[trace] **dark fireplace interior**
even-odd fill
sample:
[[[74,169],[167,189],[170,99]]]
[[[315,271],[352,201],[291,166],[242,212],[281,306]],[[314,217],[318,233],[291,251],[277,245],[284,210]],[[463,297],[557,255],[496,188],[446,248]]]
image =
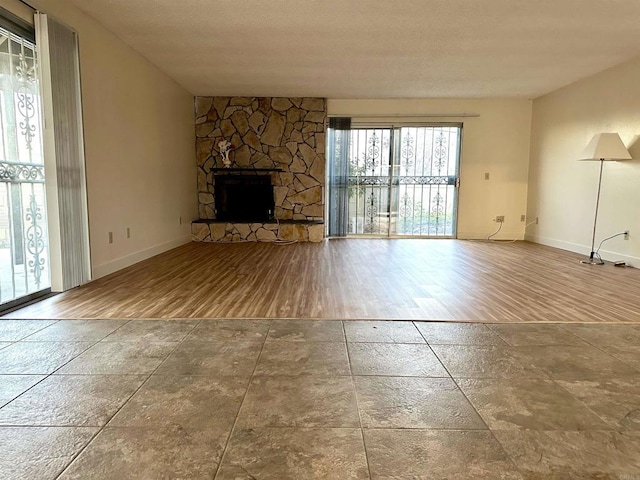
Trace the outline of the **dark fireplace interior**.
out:
[[[215,194],[216,216],[217,220],[232,222],[265,222],[273,219],[275,206],[274,201],[273,188],[270,175],[225,175],[214,175],[215,187]]]

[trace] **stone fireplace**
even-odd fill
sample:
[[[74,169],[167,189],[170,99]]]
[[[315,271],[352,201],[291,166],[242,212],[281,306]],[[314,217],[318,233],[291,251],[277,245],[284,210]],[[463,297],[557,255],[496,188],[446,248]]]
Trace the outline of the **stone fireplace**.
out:
[[[322,241],[324,229],[325,142],[326,106],[323,98],[244,97],[195,97],[199,221],[192,222],[192,233],[196,241],[273,241],[277,240]],[[229,157],[231,168],[223,168],[223,156],[218,145],[224,139],[232,143]]]

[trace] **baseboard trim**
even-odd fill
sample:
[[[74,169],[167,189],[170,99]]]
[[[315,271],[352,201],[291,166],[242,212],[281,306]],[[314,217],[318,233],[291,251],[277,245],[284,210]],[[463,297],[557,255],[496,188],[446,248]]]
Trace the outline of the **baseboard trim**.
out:
[[[190,234],[177,239],[154,246],[119,258],[98,266],[92,267],[92,280],[100,278],[152,257],[160,254],[172,249],[191,242],[192,238]]]
[[[525,234],[525,240],[536,243],[577,253],[589,256],[591,250],[590,246],[583,245],[564,241],[548,237],[537,235]],[[627,265],[635,267],[640,266],[640,258],[622,254],[617,252],[606,250],[601,250],[600,253],[603,258],[608,261],[624,261]]]

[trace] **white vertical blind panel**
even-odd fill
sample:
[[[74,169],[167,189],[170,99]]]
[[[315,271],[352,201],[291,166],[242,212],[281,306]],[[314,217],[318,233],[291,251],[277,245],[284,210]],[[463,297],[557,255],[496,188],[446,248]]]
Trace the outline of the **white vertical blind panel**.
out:
[[[84,150],[83,136],[78,46],[77,34],[73,31],[44,14],[39,14],[39,22],[47,25],[39,31],[47,35],[48,50],[41,53],[49,56],[50,78],[43,78],[43,82],[50,81],[52,96],[52,108],[55,158],[58,200],[58,212],[60,224],[60,238],[63,285],[64,291],[90,281],[90,255]]]

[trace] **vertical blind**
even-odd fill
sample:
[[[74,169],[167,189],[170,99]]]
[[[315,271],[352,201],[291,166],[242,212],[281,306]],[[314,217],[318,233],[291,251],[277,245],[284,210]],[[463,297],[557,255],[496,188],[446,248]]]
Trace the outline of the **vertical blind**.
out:
[[[351,119],[344,117],[331,117],[329,121],[328,140],[328,161],[329,165],[328,172],[328,236],[333,237],[343,237],[347,235],[348,223],[348,189],[349,161],[348,157],[349,151],[349,138],[351,127]]]
[[[36,36],[41,58],[43,88],[45,99],[45,108],[51,108],[50,115],[44,116],[53,123],[45,128],[52,129],[53,147],[45,151],[45,155],[53,155],[55,159],[55,186],[57,193],[57,212],[50,208],[50,215],[56,214],[59,225],[59,252],[62,275],[61,290],[66,290],[90,281],[90,257],[87,201],[81,103],[78,39],[74,31],[44,14],[36,13]]]

